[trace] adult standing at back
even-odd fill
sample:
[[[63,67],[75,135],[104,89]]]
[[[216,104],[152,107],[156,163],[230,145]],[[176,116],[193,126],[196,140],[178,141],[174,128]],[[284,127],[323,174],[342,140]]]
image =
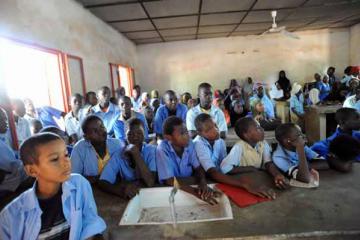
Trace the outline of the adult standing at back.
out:
[[[280,86],[284,93],[284,97],[285,99],[289,99],[291,95],[291,85],[290,81],[286,76],[286,74],[284,70],[281,70],[279,73],[279,77],[277,82]]]

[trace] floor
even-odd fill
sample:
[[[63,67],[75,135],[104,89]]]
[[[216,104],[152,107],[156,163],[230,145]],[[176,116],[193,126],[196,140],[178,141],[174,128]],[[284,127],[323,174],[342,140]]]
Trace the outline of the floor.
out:
[[[99,213],[104,218],[108,225],[107,238],[112,239],[212,239],[244,239],[248,240],[288,239],[310,240],[315,239],[331,240],[336,239],[360,239],[360,164],[355,164],[352,172],[348,174],[342,174],[329,170],[320,172],[320,186],[316,189],[307,189],[293,188],[284,192],[278,191],[278,196],[276,200],[262,203],[241,209],[232,204],[234,220],[189,224],[180,224],[178,232],[174,232],[170,225],[141,226],[118,226],[119,221],[126,206],[127,202],[119,197],[111,196],[96,189],[94,191]],[[272,185],[272,181],[264,172],[248,175],[259,181],[264,181],[268,185]]]

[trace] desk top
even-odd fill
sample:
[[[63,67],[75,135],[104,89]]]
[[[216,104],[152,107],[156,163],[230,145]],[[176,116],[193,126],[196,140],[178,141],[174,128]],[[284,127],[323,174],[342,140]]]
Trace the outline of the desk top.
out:
[[[228,147],[232,147],[239,139],[239,138],[236,134],[234,130],[234,128],[229,128],[228,131],[227,136],[225,140],[227,148]],[[265,140],[270,144],[276,143],[275,135],[275,131],[265,131]]]
[[[312,110],[315,111],[320,114],[322,114],[335,113],[338,109],[342,108],[342,106],[341,104],[338,104],[334,105],[313,105],[309,107],[305,108],[308,110]]]

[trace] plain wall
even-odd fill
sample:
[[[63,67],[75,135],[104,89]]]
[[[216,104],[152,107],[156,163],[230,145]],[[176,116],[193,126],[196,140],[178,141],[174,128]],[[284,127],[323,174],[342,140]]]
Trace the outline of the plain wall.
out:
[[[360,24],[359,24],[352,26],[350,29],[350,64],[353,66],[360,66]]]
[[[80,56],[83,60],[87,90],[95,90],[104,85],[110,86],[110,77],[109,62],[121,64],[136,67],[136,47],[133,43],[99,19],[86,10],[78,3],[73,0],[1,0],[0,7],[0,36],[37,44],[45,47],[52,48],[74,55]]]
[[[194,94],[199,83],[207,81],[212,84],[215,89],[223,89],[227,87],[231,78],[242,80],[250,76],[256,81],[260,81],[271,84],[277,80],[279,70],[285,70],[289,79],[301,83],[312,81],[314,72],[325,73],[328,66],[335,66],[340,77],[343,70],[349,63],[350,31],[347,27],[343,29],[307,31],[295,33],[300,36],[300,40],[292,39],[278,34],[263,36],[254,36],[206,39],[142,45],[137,46],[138,69],[137,80],[146,91],[156,88],[163,92],[168,89],[173,89],[179,93],[188,91]]]

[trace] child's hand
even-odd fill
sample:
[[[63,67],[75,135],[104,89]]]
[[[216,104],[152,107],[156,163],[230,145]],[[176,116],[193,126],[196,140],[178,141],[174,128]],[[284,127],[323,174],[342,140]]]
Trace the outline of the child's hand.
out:
[[[287,179],[281,174],[279,174],[274,177],[274,181],[277,188],[282,189],[286,189],[290,187],[289,183],[288,179]]]
[[[203,184],[199,184],[197,191],[199,198],[208,203],[211,205],[214,205],[218,203],[215,197],[217,197],[221,194],[219,192],[215,191],[212,189],[208,187],[206,183],[201,183]]]
[[[137,184],[133,183],[129,183],[125,186],[124,191],[124,196],[129,199],[133,198],[135,195],[139,193],[139,186],[138,188]]]
[[[297,139],[291,142],[294,147],[297,148],[304,148],[305,144],[305,141],[303,137],[301,136],[300,135]]]
[[[128,144],[130,145],[127,145],[124,151],[124,154],[130,156],[134,156],[135,154],[139,154],[140,152],[137,146],[133,144]]]
[[[267,187],[262,185],[263,186],[259,186],[252,183],[248,183],[244,188],[249,192],[253,194],[264,198],[275,199],[276,197],[276,195],[273,189]]]

